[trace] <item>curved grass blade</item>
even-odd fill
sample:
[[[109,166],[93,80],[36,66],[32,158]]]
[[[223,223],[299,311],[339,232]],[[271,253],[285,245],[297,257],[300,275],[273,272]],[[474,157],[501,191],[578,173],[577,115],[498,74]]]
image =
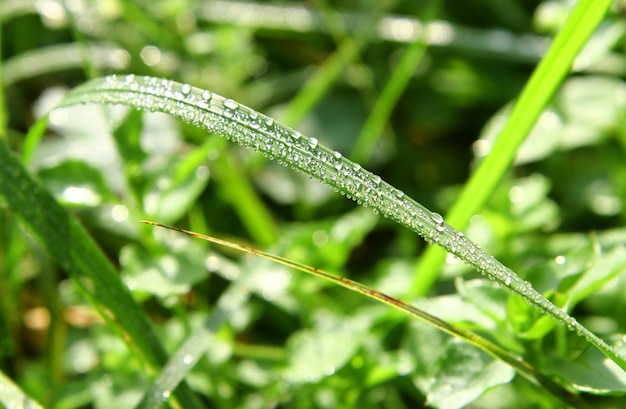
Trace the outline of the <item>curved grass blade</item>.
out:
[[[581,0],[575,7],[544,58],[540,63],[522,92],[512,111],[504,129],[498,137],[490,153],[478,167],[463,188],[462,192],[449,211],[447,219],[458,228],[464,229],[472,216],[480,211],[498,184],[510,167],[519,148],[527,136],[543,110],[556,92],[563,80],[570,71],[575,58],[591,36],[613,2],[609,0]],[[428,248],[415,268],[416,278],[409,294],[415,296],[426,294],[436,281],[445,258],[445,254],[435,248]]]
[[[308,137],[250,108],[211,92],[169,80],[150,77],[137,77],[131,74],[123,78],[112,76],[92,80],[77,87],[67,94],[60,107],[83,103],[123,104],[140,109],[167,113],[246,147],[255,149],[271,159],[277,160],[326,184],[361,205],[369,207],[417,233],[428,242],[439,246],[475,268],[485,276],[505,286],[592,344],[626,371],[626,359],[610,346],[568,314],[545,298],[530,285],[446,222],[440,214],[432,212],[399,190],[357,164],[343,157],[341,153],[329,149],[319,144],[317,139]]]
[[[509,365],[522,375],[531,381],[544,387],[560,399],[578,407],[585,404],[578,396],[569,393],[551,379],[542,375],[526,362],[497,345],[479,336],[472,332],[448,323],[416,307],[345,277],[337,276],[320,269],[302,264],[297,262],[264,252],[254,248],[209,236],[147,220],[141,220],[142,223],[169,229],[223,246],[267,259],[331,282],[384,304],[388,305],[408,315],[418,319],[446,333],[463,340],[475,346]]]
[[[0,138],[0,194],[6,201],[8,207],[38,239],[58,264],[73,280],[108,324],[139,359],[149,376],[158,372],[167,359],[165,351],[156,336],[144,312],[140,310],[107,257],[79,223],[43,188],[31,177],[15,155],[11,153],[4,141]],[[181,406],[188,408],[201,407],[196,397],[184,383],[176,394],[176,399]]]

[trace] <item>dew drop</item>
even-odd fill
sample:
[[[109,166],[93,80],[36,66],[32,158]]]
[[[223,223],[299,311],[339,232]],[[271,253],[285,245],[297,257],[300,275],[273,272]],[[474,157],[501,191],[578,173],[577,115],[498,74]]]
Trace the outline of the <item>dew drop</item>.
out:
[[[357,163],[354,163],[352,167],[355,172],[359,172],[361,169],[361,165]]]
[[[430,215],[431,219],[438,225],[442,225],[444,221],[444,219],[440,214],[436,212],[432,212]]]
[[[342,158],[342,154],[340,152],[336,151],[334,151],[333,154],[336,159],[340,159]]]
[[[201,95],[202,99],[206,101],[209,101],[211,99],[212,95],[208,90],[204,90]]]
[[[568,330],[573,331],[577,328],[577,322],[575,318],[571,317],[567,320],[567,326]]]
[[[164,402],[169,400],[171,393],[171,391],[167,390],[165,392],[164,390],[161,396],[162,401],[164,401]]]
[[[182,87],[181,91],[184,95],[188,95],[191,91],[192,89],[191,85],[187,84],[184,84]]]
[[[223,102],[223,104],[226,108],[234,110],[239,108],[239,104],[231,99],[225,99]]]
[[[318,144],[318,140],[315,138],[310,138],[309,140],[309,144],[311,147],[312,148],[316,148]]]
[[[299,140],[301,138],[302,134],[298,131],[294,131],[291,133],[291,137],[294,139]],[[313,137],[312,139],[314,139]]]

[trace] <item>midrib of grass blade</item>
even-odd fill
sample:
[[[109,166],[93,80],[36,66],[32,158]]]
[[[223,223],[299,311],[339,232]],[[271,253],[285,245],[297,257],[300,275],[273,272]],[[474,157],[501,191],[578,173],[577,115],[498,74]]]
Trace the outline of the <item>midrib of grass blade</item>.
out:
[[[10,152],[6,144],[0,139],[0,195],[4,196],[10,210],[19,217],[24,225],[39,239],[50,255],[73,280],[111,328],[115,330],[139,359],[150,376],[156,374],[167,359],[165,351],[157,339],[144,313],[140,310],[109,261],[102,251],[76,220],[54,200],[55,199],[31,177],[14,154]],[[197,399],[185,383],[175,394],[177,402],[184,407],[197,408],[201,407]]]
[[[213,93],[169,80],[129,75],[123,79],[113,76],[90,81],[69,92],[60,107],[89,102],[129,105],[136,108],[167,113],[208,131],[222,136],[245,147],[253,148],[271,159],[277,160],[326,184],[362,205],[373,209],[419,234],[428,242],[439,246],[471,265],[487,277],[502,284],[594,345],[626,371],[626,361],[610,346],[540,294],[533,287],[444,221],[442,216],[432,212],[377,176],[365,170],[361,166],[346,159],[339,153],[320,145],[316,139],[307,137],[298,132],[279,123],[270,118],[236,102]]]
[[[612,0],[581,0],[575,7],[544,58],[540,63],[519,97],[503,130],[496,140],[490,153],[482,162],[466,184],[446,217],[449,223],[460,229],[464,229],[472,216],[480,211],[510,167],[520,146],[527,136],[543,110],[557,91],[558,87],[569,72],[577,55],[600,23],[612,3]],[[437,248],[428,248],[421,258],[414,272],[415,281],[408,295],[412,297],[427,294],[437,280],[446,255]]]
[[[337,276],[320,269],[306,265],[247,246],[238,244],[232,242],[182,229],[146,220],[140,222],[156,226],[166,228],[223,246],[267,259],[331,282],[384,304],[388,305],[404,313],[455,337],[459,338],[479,348],[494,357],[506,363],[528,379],[537,384],[541,385],[560,399],[578,407],[585,404],[579,397],[571,394],[549,378],[542,375],[526,362],[490,341],[472,332],[448,323],[416,307],[345,277]],[[224,310],[230,311],[234,309],[221,307],[218,311],[217,317]],[[241,301],[239,296],[237,302]]]

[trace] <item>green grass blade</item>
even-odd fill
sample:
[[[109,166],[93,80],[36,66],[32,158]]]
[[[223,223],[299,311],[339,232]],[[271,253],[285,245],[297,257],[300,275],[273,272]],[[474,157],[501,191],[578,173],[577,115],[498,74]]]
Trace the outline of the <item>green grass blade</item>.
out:
[[[272,245],[278,236],[278,229],[274,220],[270,212],[255,191],[249,180],[245,178],[240,169],[236,164],[236,159],[227,152],[223,152],[215,161],[220,173],[220,184],[223,191],[230,197],[234,207],[241,218],[242,222],[255,240],[266,245]]]
[[[290,103],[284,115],[283,120],[286,124],[294,125],[298,123],[320,100],[325,95],[348,64],[358,56],[360,50],[364,43],[364,39],[353,40],[349,38],[341,43],[336,51],[315,73],[306,83],[302,89]]]
[[[119,55],[124,55],[125,51],[121,48],[105,44],[92,43],[84,44],[71,43],[39,48],[13,57],[4,62],[4,68],[0,76],[5,87],[32,78],[43,75],[66,71],[77,68],[83,68],[84,61],[87,57],[93,66],[88,69],[98,69],[107,72],[124,67],[128,63]],[[87,54],[86,58],[83,53]]]
[[[0,139],[5,139],[8,137],[7,126],[8,122],[6,106],[5,101],[4,86],[0,90]],[[3,78],[4,68],[2,60],[0,58],[0,80],[4,79]],[[0,29],[0,56],[2,52],[2,35]],[[2,17],[3,12],[0,9],[0,22]]]
[[[227,138],[243,146],[258,150],[271,159],[278,160],[328,185],[364,206],[373,208],[385,216],[416,232],[430,243],[441,247],[475,268],[490,279],[500,283],[581,336],[626,370],[626,361],[611,347],[564,311],[553,304],[535,290],[532,286],[444,221],[442,216],[432,212],[380,178],[345,158],[339,153],[320,145],[316,139],[307,137],[296,131],[276,122],[270,118],[236,102],[205,90],[163,79],[128,75],[123,79],[113,76],[90,81],[72,90],[61,103],[61,107],[87,102],[99,103],[122,104],[141,109],[165,112],[194,125]]]
[[[146,316],[139,308],[122,282],[108,259],[79,223],[46,191],[29,175],[16,156],[10,152],[6,144],[0,140],[0,195],[4,196],[10,210],[19,217],[22,221],[39,240],[58,264],[74,281],[99,312],[109,326],[115,330],[144,365],[148,374],[152,375],[158,372],[167,359],[166,353],[154,334]],[[186,385],[181,385],[181,391],[175,395],[183,407],[200,407],[195,397]]]
[[[494,144],[492,150],[469,180],[447,216],[448,222],[457,228],[464,229],[471,217],[481,209],[511,165],[518,149],[529,133],[539,116],[556,92],[561,83],[570,71],[575,58],[600,23],[612,3],[612,0],[581,0],[575,7],[544,59],[540,63],[528,82],[513,109],[506,125]],[[415,270],[415,280],[409,296],[425,295],[431,289],[438,277],[445,257],[444,253],[435,248],[430,248],[425,252]]]
[[[4,372],[0,371],[0,406],[7,408],[19,408],[42,409],[41,405],[29,397],[16,385],[13,382]]]
[[[349,156],[357,163],[366,163],[371,156],[393,110],[413,75],[416,68],[422,60],[428,47],[423,38],[418,38],[414,42],[407,46],[400,60],[372,108],[371,113],[364,124],[355,144]],[[428,12],[428,17],[435,16],[440,6],[438,1],[431,6],[432,10]]]
[[[418,308],[347,278],[334,275],[325,271],[278,256],[263,252],[254,248],[213,237],[178,228],[144,220],[144,223],[173,230],[226,247],[261,257],[284,265],[328,281],[363,295],[379,302],[390,306],[404,313],[453,336],[461,339],[481,349],[497,359],[501,360],[511,366],[519,373],[533,382],[541,385],[564,401],[579,407],[585,403],[577,397],[569,393],[549,378],[544,376],[538,372],[530,365],[501,347],[474,333],[441,320]],[[225,310],[222,308],[217,311],[216,317]]]
[[[247,299],[249,294],[246,286],[237,282],[229,287],[220,298],[218,304],[205,321],[202,326],[193,332],[176,352],[172,356],[152,386],[145,394],[135,409],[149,409],[154,408],[176,388],[189,373],[204,353],[209,352],[213,344],[211,340],[225,322]]]

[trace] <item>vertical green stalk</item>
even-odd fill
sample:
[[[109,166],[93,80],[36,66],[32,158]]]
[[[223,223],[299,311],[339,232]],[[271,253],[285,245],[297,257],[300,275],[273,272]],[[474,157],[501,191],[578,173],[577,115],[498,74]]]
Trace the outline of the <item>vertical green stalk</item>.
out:
[[[349,155],[354,162],[363,164],[367,163],[386,125],[393,110],[413,75],[415,69],[421,61],[427,49],[427,45],[423,41],[423,36],[419,36],[414,42],[407,46],[398,64],[376,102],[365,124],[364,124],[350,155]],[[424,23],[435,17],[440,6],[440,0],[431,3],[426,12]]]
[[[0,87],[0,139],[4,139],[7,140],[8,136],[8,129],[7,131],[8,121],[5,100],[4,87]],[[2,72],[2,30],[0,30],[0,81],[3,77]],[[0,21],[2,21],[2,8],[0,8]]]
[[[591,36],[612,4],[612,0],[581,0],[575,7],[546,55],[532,75],[514,107],[504,129],[495,142],[491,151],[468,181],[446,218],[449,223],[459,229],[464,229],[472,216],[480,211],[504,175],[510,168],[518,149],[527,136],[545,107],[550,101],[571,69],[574,59]],[[408,295],[413,298],[427,294],[437,280],[446,254],[434,246],[427,249],[414,271],[415,279]]]

